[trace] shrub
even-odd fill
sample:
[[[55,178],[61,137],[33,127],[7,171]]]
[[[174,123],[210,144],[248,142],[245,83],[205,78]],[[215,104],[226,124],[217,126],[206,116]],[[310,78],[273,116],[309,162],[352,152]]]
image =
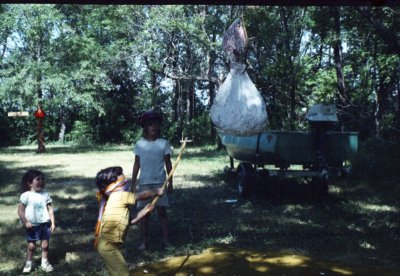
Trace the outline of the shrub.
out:
[[[354,176],[374,180],[389,180],[398,179],[400,176],[400,152],[397,150],[400,148],[400,144],[396,142],[389,142],[378,138],[374,138],[366,141],[361,144],[358,152],[352,161],[353,173]]]
[[[198,145],[203,145],[209,143],[210,143],[211,139],[210,130],[211,120],[208,114],[206,112],[197,117],[192,119],[186,126],[187,132],[189,134],[189,138],[193,139],[194,143]]]
[[[126,128],[128,129],[123,129],[121,130],[122,138],[122,142],[126,144],[130,145],[137,142],[140,139],[142,135],[142,128],[137,128],[133,130],[130,128]]]
[[[94,131],[92,127],[87,123],[82,121],[75,121],[72,128],[71,132],[65,135],[65,137],[66,141],[75,143],[79,145],[89,145],[93,143],[94,139]]]
[[[380,126],[380,133],[383,138],[387,140],[394,141],[400,141],[400,130],[397,123],[396,122],[396,117],[394,113],[389,113],[384,115],[381,121]]]

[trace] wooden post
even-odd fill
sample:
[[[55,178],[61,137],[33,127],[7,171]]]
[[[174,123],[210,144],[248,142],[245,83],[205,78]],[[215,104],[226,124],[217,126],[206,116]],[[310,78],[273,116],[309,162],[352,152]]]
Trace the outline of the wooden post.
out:
[[[40,153],[44,153],[45,151],[45,143],[44,139],[43,124],[42,126],[43,119],[38,119],[38,131],[37,135],[38,143],[38,148],[37,152]]]
[[[45,145],[43,127],[43,121],[45,117],[45,112],[44,112],[39,104],[38,108],[34,114],[36,118],[37,120],[38,118],[38,127],[37,132],[38,148],[37,153],[44,153],[45,151]]]

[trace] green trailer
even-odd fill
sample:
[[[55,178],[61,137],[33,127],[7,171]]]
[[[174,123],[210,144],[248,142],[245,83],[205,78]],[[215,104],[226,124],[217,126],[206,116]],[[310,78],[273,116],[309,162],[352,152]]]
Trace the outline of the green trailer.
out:
[[[336,109],[334,105],[327,105],[319,104],[311,107],[306,115],[310,125],[310,131],[289,131],[267,130],[252,136],[237,136],[217,129],[218,134],[230,158],[230,170],[237,173],[238,190],[241,195],[245,195],[250,189],[251,183],[261,170],[263,176],[291,177],[307,177],[315,188],[324,193],[329,189],[327,179],[338,176],[345,176],[350,170],[349,161],[358,149],[358,132],[339,132],[331,131],[337,122]],[[234,160],[239,161],[239,165],[235,169]]]
[[[238,173],[238,188],[239,194],[244,195],[249,191],[251,185],[251,181],[260,170],[264,171],[262,175],[284,177],[307,177],[312,179],[312,184],[318,185],[316,188],[323,192],[327,191],[327,179],[336,176],[343,176],[347,174],[350,168],[348,162],[352,155],[356,153],[358,149],[358,132],[338,132],[330,131],[326,132],[325,137],[324,153],[327,165],[327,170],[321,172],[320,161],[315,145],[313,133],[304,131],[265,131],[256,135],[250,136],[235,136],[218,130],[218,134],[230,158],[230,170]],[[234,166],[234,160],[240,161],[236,169]]]

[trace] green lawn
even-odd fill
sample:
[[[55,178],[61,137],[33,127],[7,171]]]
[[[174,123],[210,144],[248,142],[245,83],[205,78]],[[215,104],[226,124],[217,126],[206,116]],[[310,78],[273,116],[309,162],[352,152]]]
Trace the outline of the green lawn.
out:
[[[169,211],[171,243],[175,246],[175,250],[164,250],[161,245],[160,229],[156,216],[152,216],[151,229],[151,244],[148,251],[140,253],[137,249],[140,242],[138,227],[130,227],[124,247],[125,259],[133,266],[148,264],[178,256],[198,254],[213,245],[219,244],[262,251],[276,251],[302,255],[312,259],[324,260],[344,265],[353,265],[377,268],[398,268],[400,247],[399,228],[399,195],[386,190],[379,190],[356,180],[333,182],[327,197],[319,198],[310,193],[306,185],[287,181],[278,184],[262,185],[255,189],[253,195],[247,200],[240,199],[235,203],[226,203],[226,199],[237,199],[236,189],[231,184],[233,178],[225,175],[222,170],[230,163],[225,151],[217,151],[212,148],[192,148],[190,143],[174,176],[175,193],[171,196],[172,203]],[[46,154],[36,155],[34,147],[0,148],[0,275],[18,275],[23,267],[26,248],[23,229],[19,223],[16,211],[20,192],[20,178],[28,168],[42,169],[46,177],[47,187],[53,198],[57,228],[50,242],[50,260],[55,266],[55,275],[106,275],[102,262],[92,247],[93,231],[97,215],[97,205],[94,195],[96,191],[94,176],[100,169],[110,166],[121,165],[129,179],[134,157],[130,146],[110,146],[83,148],[60,146],[48,146]],[[34,253],[38,264],[40,252]],[[177,148],[172,159],[178,154]]]

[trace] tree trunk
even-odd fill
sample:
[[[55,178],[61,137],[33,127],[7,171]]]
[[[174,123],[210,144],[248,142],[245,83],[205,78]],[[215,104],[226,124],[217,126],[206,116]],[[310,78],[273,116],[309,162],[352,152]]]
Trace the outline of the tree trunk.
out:
[[[180,137],[182,132],[182,118],[181,97],[182,93],[181,82],[180,80],[175,80],[174,83],[174,94],[173,105],[174,113],[173,118],[175,123],[176,121],[178,124],[175,135],[177,136],[175,137]]]
[[[333,17],[334,23],[335,38],[332,46],[334,53],[334,60],[337,78],[337,86],[338,92],[336,100],[339,107],[343,107],[347,105],[347,98],[344,79],[342,55],[341,34],[340,11],[340,7],[331,7],[331,13]]]
[[[214,73],[214,64],[217,58],[216,54],[214,50],[211,50],[208,54],[208,70],[207,74],[209,79],[211,79]],[[208,109],[209,111],[212,105],[213,105],[216,93],[216,88],[215,84],[211,81],[209,81],[208,84],[209,100],[208,105]],[[211,119],[210,121],[210,132],[211,140],[215,142],[216,136],[216,131],[213,123]],[[214,34],[211,41],[215,42],[215,35]]]
[[[373,51],[373,62],[374,60],[372,79],[374,80],[372,81],[374,88],[373,86],[373,90],[375,93],[375,104],[374,119],[374,131],[376,136],[379,137],[379,132],[380,120],[378,114],[380,113],[379,109],[378,98],[378,94],[379,86],[378,88],[377,68],[377,44],[375,40]]]
[[[187,101],[186,99],[187,107],[187,122],[189,122],[193,119],[194,115],[194,100],[195,94],[194,81],[192,80],[188,82],[190,83],[189,84],[187,92]]]
[[[157,76],[155,72],[151,72],[151,79],[152,97],[152,103],[151,101],[152,108],[158,106],[157,103]]]
[[[382,18],[377,14],[375,10],[370,7],[361,7],[354,7],[370,25],[374,30],[377,35],[382,39],[387,46],[386,52],[390,54],[400,54],[400,41],[398,37],[398,32],[393,31],[390,27],[384,25]]]
[[[180,84],[179,80],[175,80],[174,83],[174,89],[173,108],[173,119],[175,122],[178,121],[179,112],[178,107],[180,92]]]
[[[292,58],[292,48],[290,42],[291,35],[290,34],[288,18],[287,10],[284,6],[281,9],[281,17],[283,21],[283,25],[285,33],[284,38],[284,42],[287,60],[288,67],[290,73],[288,77],[290,78],[289,83],[289,111],[288,115],[289,119],[289,129],[294,131],[294,123],[296,119],[295,108],[296,102],[295,104],[296,86],[295,73],[294,66]]]
[[[387,77],[385,74],[384,76],[380,76],[379,81],[379,88],[377,91],[377,103],[376,101],[377,106],[376,111],[377,131],[377,136],[381,138],[380,124],[383,118],[387,111],[388,107],[388,102],[391,89],[390,90],[391,86],[389,82],[389,84],[385,83],[385,81]]]
[[[37,135],[38,147],[37,153],[44,153],[45,151],[45,137],[43,127],[43,119],[39,119]],[[40,109],[42,106],[42,102],[43,92],[41,86],[41,78],[42,78],[40,69],[36,72],[36,91]],[[41,58],[40,53],[40,47],[39,50],[38,55],[36,61],[38,65],[38,68],[40,68]]]
[[[399,78],[400,76],[398,75],[400,72],[397,72],[397,100],[396,117],[396,126],[398,131],[400,131],[400,80]]]
[[[65,133],[66,129],[66,127],[64,119],[64,113],[63,108],[61,108],[59,116],[60,116],[60,122],[61,126],[59,131],[58,140],[60,142],[64,142]]]
[[[59,137],[58,141],[60,142],[64,142],[65,133],[66,129],[66,126],[64,122],[62,122],[61,125],[59,133],[58,137],[59,135]]]
[[[216,92],[215,84],[213,82],[209,82],[208,86],[209,96],[208,111],[212,105],[213,104]],[[216,136],[216,130],[215,130],[213,122],[210,119],[210,135],[212,140],[215,140]]]

